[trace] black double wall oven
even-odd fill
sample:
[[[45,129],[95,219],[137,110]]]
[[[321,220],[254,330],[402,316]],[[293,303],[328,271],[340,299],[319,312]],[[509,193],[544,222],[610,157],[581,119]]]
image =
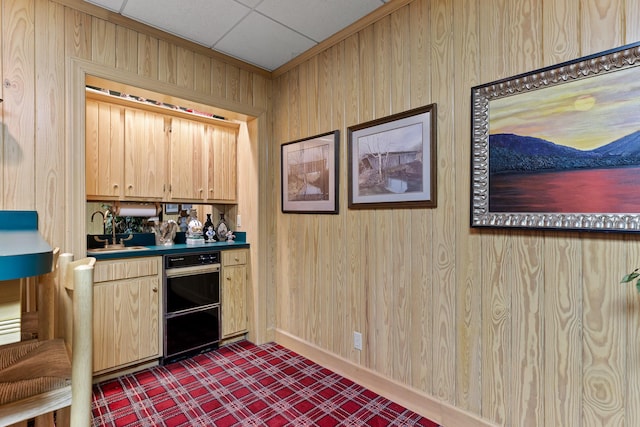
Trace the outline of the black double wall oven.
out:
[[[221,327],[220,320],[220,251],[204,251],[203,252],[169,255],[164,255],[164,300],[163,309],[164,331],[164,356],[162,360],[163,364],[172,362],[199,352],[217,348],[220,338]]]

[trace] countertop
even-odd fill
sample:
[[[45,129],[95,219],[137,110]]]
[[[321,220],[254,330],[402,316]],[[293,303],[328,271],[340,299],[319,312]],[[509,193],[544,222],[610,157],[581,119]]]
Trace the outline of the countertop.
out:
[[[53,259],[52,248],[43,238],[38,231],[38,217],[36,211],[0,211],[0,281],[11,280],[45,274],[51,272]]]
[[[188,245],[185,243],[175,243],[172,245],[160,245],[150,244],[150,242],[155,243],[155,237],[151,234],[153,240],[149,241],[148,236],[144,236],[145,233],[135,234],[135,238],[129,241],[125,242],[126,246],[144,246],[145,249],[114,251],[103,252],[101,251],[92,251],[90,247],[87,250],[87,256],[95,257],[98,260],[102,260],[141,257],[170,255],[184,253],[194,253],[208,251],[238,249],[251,247],[246,241],[245,233],[235,232],[237,238],[232,242],[220,242],[206,243],[202,245]],[[178,235],[177,242],[183,240]],[[88,237],[88,246],[91,239]],[[118,235],[119,238],[124,235]]]

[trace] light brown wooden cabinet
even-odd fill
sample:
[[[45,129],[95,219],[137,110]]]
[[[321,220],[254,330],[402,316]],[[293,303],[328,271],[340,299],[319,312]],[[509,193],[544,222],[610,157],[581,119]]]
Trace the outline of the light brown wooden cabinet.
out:
[[[93,369],[94,375],[99,375],[159,358],[162,353],[161,309],[162,257],[143,257],[141,258],[105,260],[97,262],[94,271],[94,320]]]
[[[207,126],[205,145],[207,164],[207,200],[212,201],[235,202],[237,199],[237,134],[235,129]]]
[[[244,249],[226,250],[222,251],[222,274],[223,278],[221,283],[222,291],[221,305],[222,311],[221,315],[222,333],[223,339],[239,335],[247,331],[247,266],[248,250]]]
[[[86,99],[86,150],[85,154],[86,166],[86,187],[87,199],[100,200],[105,199],[109,200],[120,198],[123,190],[124,174],[124,107],[91,99]]]
[[[125,108],[124,155],[125,186],[123,195],[127,198],[137,200],[156,199],[161,200],[166,198],[167,189],[165,172],[167,168],[167,153],[169,142],[169,120],[162,115],[140,109]]]
[[[86,102],[86,172],[87,200],[116,200],[157,201],[195,203],[237,203],[237,135],[239,126],[233,123],[210,119],[146,104],[136,103],[98,93],[88,92]]]
[[[204,154],[206,126],[201,123],[179,118],[171,118],[170,143],[171,162],[170,171],[170,196],[172,200],[202,201],[206,199],[205,180],[205,168]]]

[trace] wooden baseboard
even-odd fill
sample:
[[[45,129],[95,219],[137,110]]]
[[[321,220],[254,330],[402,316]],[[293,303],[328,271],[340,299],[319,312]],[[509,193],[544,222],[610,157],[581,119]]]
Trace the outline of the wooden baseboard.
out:
[[[459,409],[445,402],[440,401],[426,394],[383,376],[369,369],[359,366],[352,362],[313,345],[284,331],[275,329],[275,342],[361,385],[378,394],[446,427],[497,427],[497,425],[472,414]]]

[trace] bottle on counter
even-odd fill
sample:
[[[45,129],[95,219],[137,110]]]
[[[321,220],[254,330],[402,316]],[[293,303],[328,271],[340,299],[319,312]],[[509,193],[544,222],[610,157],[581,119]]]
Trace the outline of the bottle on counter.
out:
[[[211,218],[211,214],[207,214],[207,218],[203,226],[204,236],[206,242],[211,242],[215,241],[215,236],[214,227]]]

